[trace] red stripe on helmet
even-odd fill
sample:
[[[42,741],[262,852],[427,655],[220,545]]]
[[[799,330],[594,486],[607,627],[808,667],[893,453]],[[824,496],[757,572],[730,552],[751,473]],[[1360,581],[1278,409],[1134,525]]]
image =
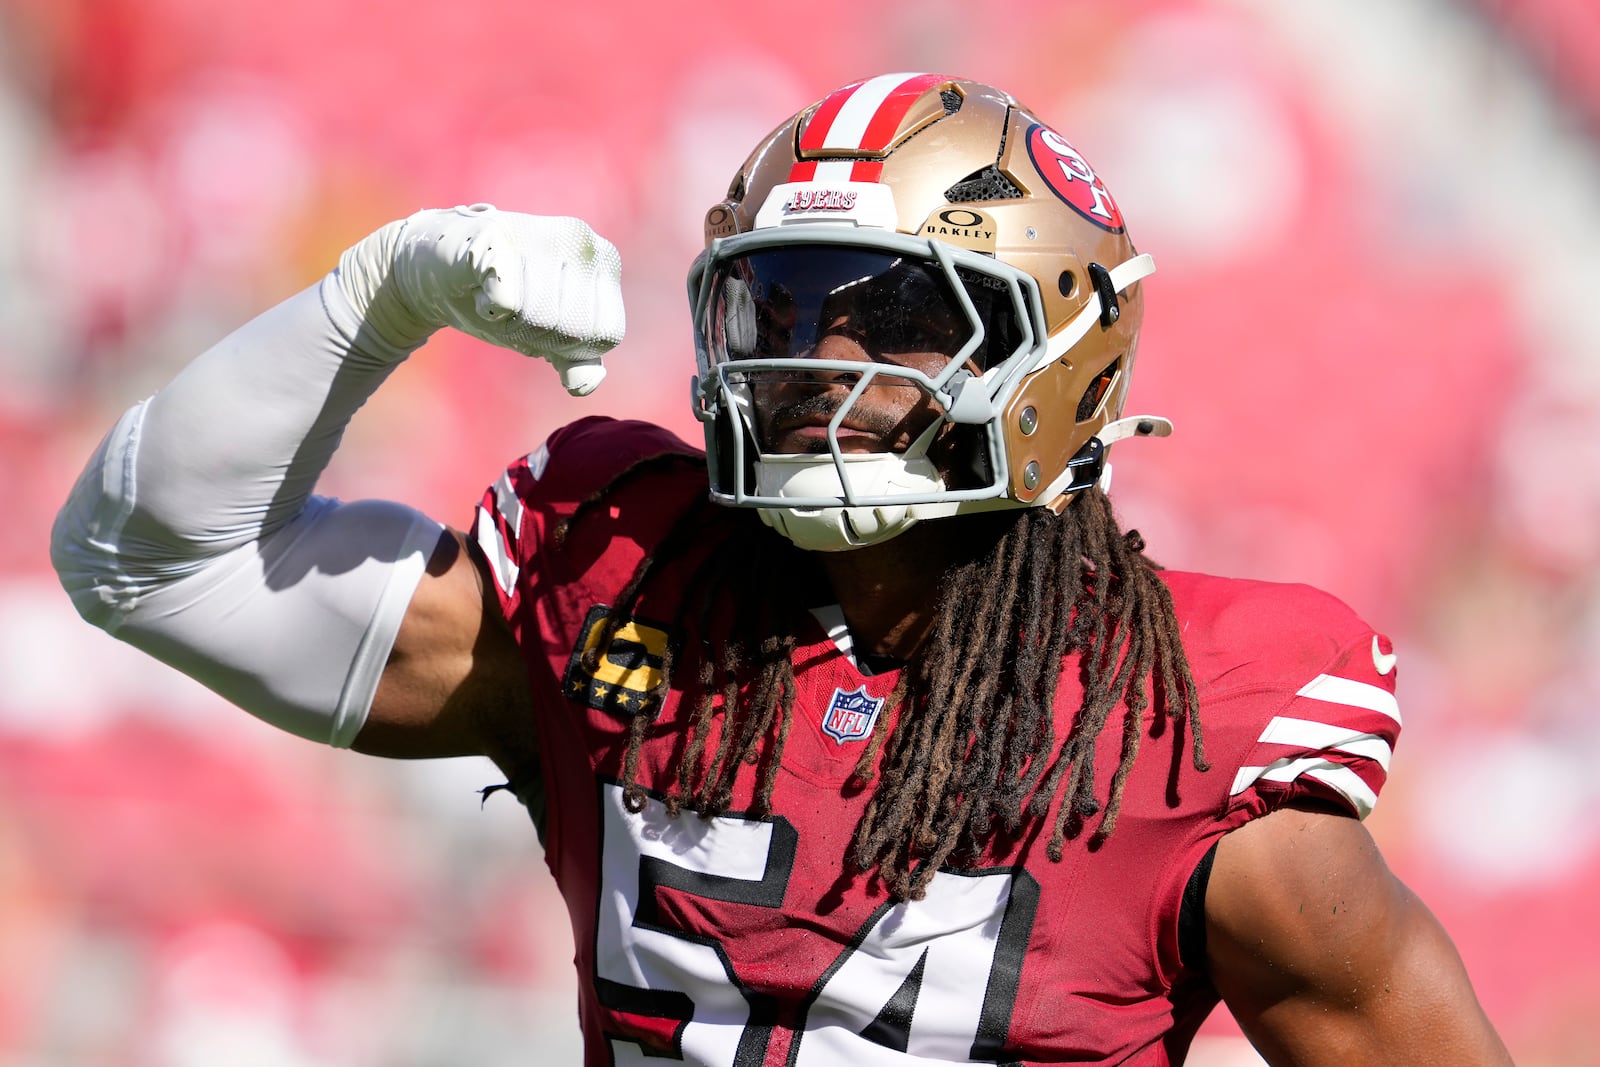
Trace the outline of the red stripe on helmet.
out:
[[[823,147],[827,134],[839,112],[853,93],[866,82],[862,80],[837,90],[829,94],[819,105],[807,123],[801,137],[799,147],[802,152],[819,150]]]
[[[889,94],[870,121],[858,147],[863,151],[881,152],[888,148],[903,119],[915,101],[932,87],[946,80],[942,74],[925,74],[910,78]]]

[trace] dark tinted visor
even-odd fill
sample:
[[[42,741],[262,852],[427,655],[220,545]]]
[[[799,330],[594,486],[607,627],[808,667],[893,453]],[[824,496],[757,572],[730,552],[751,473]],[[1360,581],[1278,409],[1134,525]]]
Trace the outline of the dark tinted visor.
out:
[[[808,358],[822,339],[834,334],[856,341],[871,359],[892,363],[909,353],[957,354],[973,335],[974,326],[939,264],[907,256],[840,246],[798,246],[762,250],[719,263],[713,278],[706,333],[713,360]],[[984,340],[970,357],[980,371],[1015,351],[1019,336],[1010,291],[1001,281],[960,267],[956,273],[984,326]]]

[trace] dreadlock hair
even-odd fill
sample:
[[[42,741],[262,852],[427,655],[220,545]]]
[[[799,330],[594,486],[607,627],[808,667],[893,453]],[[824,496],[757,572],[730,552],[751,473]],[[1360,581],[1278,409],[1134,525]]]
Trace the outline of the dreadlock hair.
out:
[[[938,616],[915,661],[905,666],[885,707],[900,708],[896,727],[882,714],[852,774],[855,786],[873,788],[848,858],[856,871],[876,874],[895,899],[920,899],[935,872],[949,862],[970,862],[996,834],[1013,834],[1050,816],[1047,856],[1059,862],[1065,845],[1099,815],[1088,844],[1094,848],[1114,832],[1127,780],[1146,729],[1188,731],[1193,766],[1206,771],[1199,709],[1170,594],[1137,531],[1121,531],[1107,496],[1091,487],[1058,515],[1044,507],[1004,513],[1004,530],[985,550],[942,575]],[[730,531],[697,565],[688,584],[682,617],[698,620],[699,649],[669,647],[647,709],[630,720],[623,770],[625,805],[638,813],[650,799],[638,777],[641,747],[668,690],[675,682],[693,708],[677,741],[675,779],[663,802],[674,816],[685,807],[707,818],[729,810],[740,765],[759,768],[749,814],[766,815],[791,724],[796,688],[793,665],[801,607],[793,578],[815,573],[805,554],[746,511],[718,506],[701,494],[639,565],[615,602],[585,665],[590,670],[629,618],[651,576],[720,526]],[[558,540],[626,483],[673,466],[704,463],[697,454],[667,453],[637,462],[583,503],[556,532]],[[1104,804],[1095,796],[1095,742],[1120,708],[1121,755]],[[1083,700],[1066,735],[1058,738],[1053,711],[1062,663],[1076,653]],[[1148,720],[1153,694],[1165,719]],[[731,617],[712,609],[732,601]]]

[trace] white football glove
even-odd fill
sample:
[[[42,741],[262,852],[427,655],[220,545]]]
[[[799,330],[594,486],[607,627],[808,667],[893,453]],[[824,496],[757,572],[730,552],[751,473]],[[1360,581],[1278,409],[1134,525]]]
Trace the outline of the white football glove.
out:
[[[387,225],[351,247],[340,258],[339,285],[355,309],[390,344],[409,351],[445,325],[495,345],[551,362],[568,392],[578,397],[594,391],[605,375],[601,357],[624,338],[625,318],[620,285],[621,257],[614,246],[577,218],[537,216],[477,205],[423,211]]]

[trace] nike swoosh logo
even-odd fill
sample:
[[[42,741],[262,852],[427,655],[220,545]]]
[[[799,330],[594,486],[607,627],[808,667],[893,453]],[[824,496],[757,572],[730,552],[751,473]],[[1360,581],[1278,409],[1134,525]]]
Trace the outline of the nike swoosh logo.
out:
[[[1378,636],[1374,635],[1372,642],[1372,656],[1375,668],[1380,676],[1387,676],[1395,669],[1397,662],[1397,655],[1393,653],[1385,654],[1381,652]]]

